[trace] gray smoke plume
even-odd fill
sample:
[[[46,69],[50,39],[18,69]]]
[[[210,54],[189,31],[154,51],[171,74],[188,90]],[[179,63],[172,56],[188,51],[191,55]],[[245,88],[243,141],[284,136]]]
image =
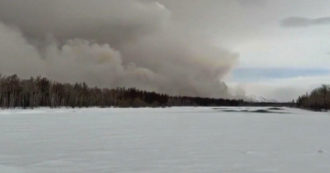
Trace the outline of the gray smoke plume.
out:
[[[63,82],[85,82],[90,85],[94,86],[115,88],[116,87],[134,87],[142,89],[177,95],[216,97],[231,97],[226,86],[221,80],[229,72],[236,61],[237,55],[228,51],[214,47],[201,33],[190,28],[179,22],[175,21],[170,9],[158,2],[130,0],[98,0],[94,1],[86,0],[0,0],[0,74],[17,74],[22,77],[27,77],[39,75]]]
[[[281,25],[285,27],[305,27],[317,25],[330,25],[330,17],[313,18],[295,17],[290,17],[281,21]]]

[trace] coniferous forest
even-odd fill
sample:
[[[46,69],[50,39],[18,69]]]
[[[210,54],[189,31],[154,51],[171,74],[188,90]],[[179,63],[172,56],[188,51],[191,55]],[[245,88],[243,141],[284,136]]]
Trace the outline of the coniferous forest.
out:
[[[330,86],[328,85],[322,85],[322,86],[316,89],[315,89],[310,93],[308,93],[303,96],[299,97],[297,101],[297,105],[298,107],[310,109],[315,110],[329,110],[330,108]]]
[[[128,89],[124,88],[110,89],[94,87],[90,87],[83,83],[78,83],[72,84],[55,82],[41,77],[26,79],[21,79],[16,75],[9,76],[0,76],[0,106],[3,108],[9,108],[20,107],[24,108],[43,107],[113,107],[155,107],[178,106],[237,106],[245,104],[244,101],[240,100],[214,99],[210,98],[171,96],[163,94],[159,94],[154,92],[148,92],[135,89]]]
[[[272,102],[248,102],[241,100],[220,99],[196,97],[174,96],[139,90],[134,88],[118,88],[114,89],[91,87],[84,83],[75,83],[75,84],[55,82],[43,77],[39,77],[27,79],[20,79],[17,75],[5,76],[0,75],[0,108],[12,108],[19,107],[23,108],[46,107],[124,107],[158,107],[181,106],[288,106],[292,107],[295,106],[315,110],[326,110],[330,109],[330,86],[324,85],[321,87],[314,90],[309,94],[299,97],[295,103],[291,102],[284,103]]]

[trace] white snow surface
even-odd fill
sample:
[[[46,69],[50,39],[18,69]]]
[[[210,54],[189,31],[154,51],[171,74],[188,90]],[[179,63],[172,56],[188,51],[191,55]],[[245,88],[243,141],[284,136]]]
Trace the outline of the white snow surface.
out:
[[[319,113],[290,108],[286,108],[269,113],[255,112],[255,110],[268,109],[255,107],[245,108],[218,108],[188,107],[174,108],[147,108],[135,109],[131,108],[123,109],[118,108],[60,109],[51,109],[43,108],[31,110],[0,110],[0,173],[107,173],[118,172],[129,173],[133,172],[148,173],[171,173],[175,172],[200,173],[210,172],[219,173],[330,173],[330,112]]]

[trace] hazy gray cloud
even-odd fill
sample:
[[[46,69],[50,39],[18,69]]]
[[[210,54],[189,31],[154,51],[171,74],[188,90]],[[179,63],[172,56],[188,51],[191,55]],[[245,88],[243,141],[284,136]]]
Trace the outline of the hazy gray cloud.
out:
[[[98,41],[99,42],[106,42],[116,46],[120,43],[133,40],[144,35],[161,29],[170,16],[170,12],[165,8],[156,2],[141,2],[133,0],[99,0],[95,1],[85,0],[58,0],[54,1],[48,0],[0,0],[0,20],[5,23],[19,27],[26,36],[35,39],[42,39],[48,35],[54,36],[57,40],[62,40],[78,38]]]
[[[221,48],[216,48],[200,30],[195,30],[183,22],[179,22],[167,6],[155,1],[119,0],[99,0],[95,1],[85,0],[0,0],[0,74],[11,74],[15,73],[23,77],[40,75],[64,82],[86,82],[90,85],[104,87],[133,87],[177,95],[220,97],[231,97],[222,79],[236,63],[237,55]]]
[[[281,25],[285,27],[305,27],[317,25],[329,25],[330,23],[330,17],[314,18],[295,17],[294,17],[290,17],[281,21]]]
[[[267,3],[268,0],[237,0],[241,5],[250,6],[257,6],[262,5],[266,3]]]

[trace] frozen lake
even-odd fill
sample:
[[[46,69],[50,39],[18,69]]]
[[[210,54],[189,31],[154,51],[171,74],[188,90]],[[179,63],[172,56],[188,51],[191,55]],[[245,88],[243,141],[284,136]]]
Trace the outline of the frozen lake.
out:
[[[166,108],[121,109],[117,108],[109,109],[92,108],[88,109],[68,109],[0,110],[0,173],[100,173],[121,172],[125,173],[136,172],[144,173],[148,172],[157,173],[187,172],[242,173],[330,173],[330,113],[318,113],[295,109],[285,108],[283,110],[263,108]]]

